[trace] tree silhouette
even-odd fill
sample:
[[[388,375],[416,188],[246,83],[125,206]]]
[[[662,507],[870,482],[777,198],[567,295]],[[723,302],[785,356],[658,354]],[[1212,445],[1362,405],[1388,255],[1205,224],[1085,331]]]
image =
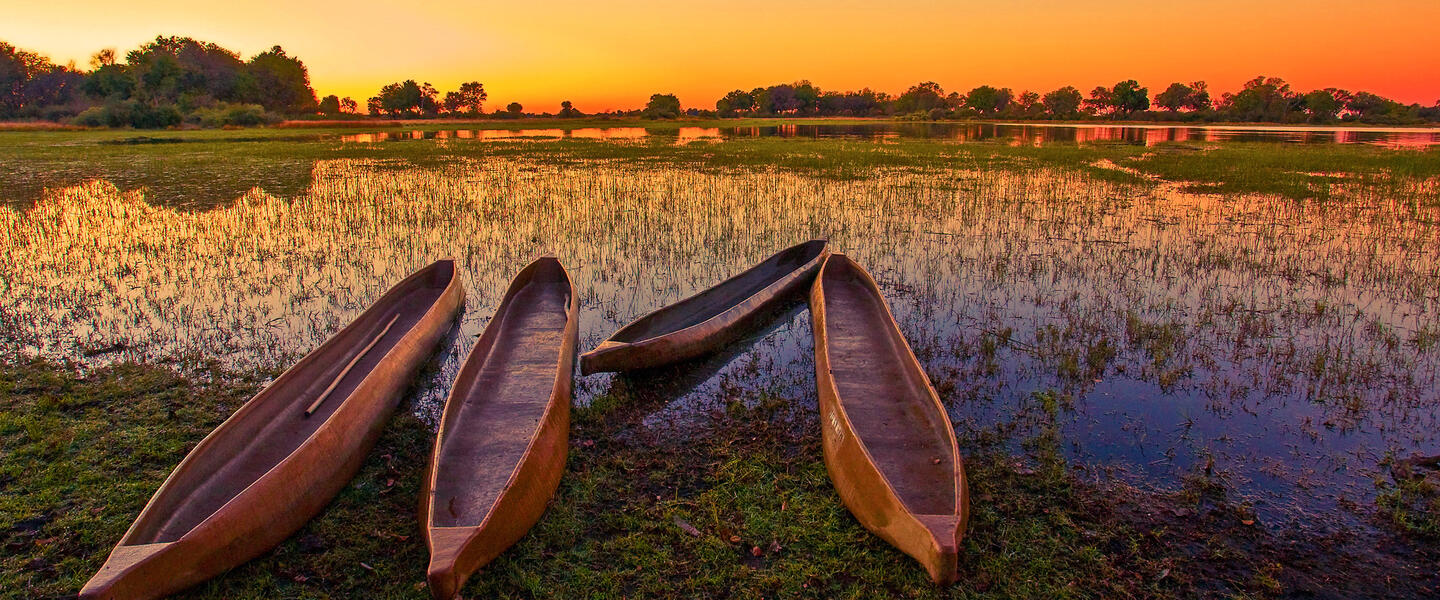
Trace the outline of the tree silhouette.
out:
[[[472,115],[482,114],[484,102],[488,99],[488,94],[481,83],[477,81],[462,83],[457,91],[446,94],[445,107],[448,112],[462,112]]]
[[[1182,108],[1187,106],[1190,96],[1195,92],[1192,88],[1184,84],[1176,82],[1172,84],[1164,91],[1156,95],[1155,101],[1156,105],[1171,112],[1177,112]]]
[[[247,70],[254,82],[249,92],[249,99],[269,110],[288,113],[299,113],[313,111],[317,104],[315,93],[309,83],[308,71],[303,63],[297,58],[290,56],[278,45],[253,57],[247,65]]]
[[[1306,112],[1310,114],[1310,122],[1320,123],[1329,122],[1335,120],[1341,110],[1345,108],[1345,100],[1350,96],[1347,92],[1333,88],[1322,90],[1315,90],[1303,95],[1303,101]]]
[[[650,97],[645,108],[642,113],[646,118],[659,119],[674,119],[679,117],[682,112],[679,98],[672,94],[655,94]]]
[[[1114,106],[1113,95],[1111,89],[1103,86],[1098,86],[1091,90],[1089,97],[1083,101],[1084,111],[1091,114],[1101,114],[1113,112]]]
[[[333,116],[340,113],[340,100],[337,95],[328,95],[321,99],[318,105],[318,110],[321,114]]]
[[[941,106],[944,102],[944,91],[937,83],[930,81],[914,85],[896,99],[895,104],[896,111],[903,114],[919,112],[927,112],[932,109]]]
[[[755,108],[755,100],[753,94],[737,89],[728,93],[716,102],[716,110],[723,116],[731,116],[740,112],[752,113]]]
[[[385,113],[392,116],[421,114],[433,114],[438,110],[439,104],[436,99],[436,90],[429,83],[419,84],[414,80],[392,83],[383,87],[378,95],[370,99],[371,114]]]
[[[460,113],[464,108],[464,103],[463,98],[459,92],[455,91],[447,92],[441,104],[444,110],[448,113]]]
[[[318,101],[303,62],[277,45],[248,59],[214,43],[183,36],[159,36],[122,55],[112,48],[101,49],[89,58],[89,72],[53,64],[44,56],[0,41],[0,118],[71,119],[85,125],[160,127],[186,122],[203,125],[271,122],[283,114],[356,114],[358,107],[354,99],[329,95]],[[1042,95],[1027,90],[1017,96],[1009,89],[980,84],[964,94],[946,92],[933,80],[913,85],[897,98],[867,88],[856,91],[825,91],[804,79],[788,83],[728,92],[714,103],[718,116],[763,115],[853,115],[919,114],[935,118],[963,116],[953,110],[964,105],[980,115],[1002,115],[1014,118],[1074,118],[1081,112],[1117,118],[1153,118],[1148,90],[1133,79],[1094,88],[1086,99],[1075,87],[1066,86]],[[1440,120],[1440,106],[1406,105],[1376,94],[1327,88],[1301,94],[1281,78],[1260,76],[1214,102],[1204,81],[1174,82],[1154,97],[1154,105],[1173,114],[1186,111],[1185,119],[1323,123],[1338,120],[1398,124]],[[466,82],[443,96],[430,84],[412,79],[386,85],[364,105],[374,115],[481,114],[489,95],[480,81]],[[684,112],[674,94],[654,94],[641,111],[616,111],[616,115],[639,113],[652,119],[707,112],[692,108]],[[584,115],[568,100],[561,102],[560,118]],[[523,107],[514,102],[496,116],[522,116]]]
[[[116,64],[116,51],[112,48],[105,48],[92,55],[90,62],[92,69],[98,69],[102,67]]]
[[[1387,98],[1364,91],[1353,94],[1346,104],[1345,108],[1353,113],[1357,119],[1368,122],[1385,122],[1393,120],[1392,113],[1398,112],[1401,106],[1397,103]]]
[[[1278,77],[1258,76],[1245,84],[1243,89],[1233,94],[1227,94],[1222,97],[1222,104],[1231,117],[1243,121],[1260,121],[1285,122],[1289,120],[1290,114],[1303,108],[1303,99],[1291,90],[1289,83]]]
[[[1126,80],[1116,84],[1111,91],[1111,102],[1116,112],[1127,116],[1139,111],[1147,110],[1150,105],[1147,88],[1141,87],[1136,80]]]
[[[1010,103],[1014,93],[1008,88],[997,89],[993,87],[983,85],[973,89],[965,95],[965,105],[983,114],[993,114],[1004,110]]]
[[[1191,91],[1184,103],[1184,108],[1194,111],[1207,111],[1212,109],[1212,101],[1208,91],[1206,82],[1202,80],[1193,82],[1188,86]]]
[[[1079,90],[1071,86],[1066,86],[1045,94],[1042,100],[1046,110],[1052,115],[1058,117],[1070,117],[1077,115],[1082,102],[1082,95]]]

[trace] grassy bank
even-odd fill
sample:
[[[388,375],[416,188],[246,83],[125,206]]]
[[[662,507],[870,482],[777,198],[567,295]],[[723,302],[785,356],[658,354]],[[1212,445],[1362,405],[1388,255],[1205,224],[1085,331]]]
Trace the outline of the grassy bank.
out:
[[[970,119],[932,121],[904,119],[892,117],[781,117],[759,118],[687,118],[658,120],[635,117],[592,116],[578,118],[536,117],[493,119],[439,118],[398,119],[358,116],[344,119],[300,119],[286,120],[274,125],[245,128],[248,132],[278,129],[359,129],[381,130],[393,128],[407,128],[412,130],[469,129],[571,128],[580,127],[644,127],[648,129],[670,130],[682,127],[759,127],[787,125],[878,125],[902,123],[921,124],[992,124],[1071,127],[1106,126],[1273,129],[1282,130],[1300,128],[1363,130],[1431,130],[1440,128],[1440,124],[1422,124],[1405,126],[1379,125],[1355,122],[1315,125],[1225,121],[1066,119],[1040,120],[1010,120]],[[75,125],[46,121],[0,121],[0,131],[15,130],[87,130]],[[144,131],[121,128],[115,131]],[[164,133],[172,130],[152,130],[158,133]]]
[[[1428,202],[1435,202],[1435,186],[1425,183],[1440,174],[1440,146],[1426,150],[1397,150],[1357,144],[1300,146],[1280,143],[1169,143],[1151,147],[1118,143],[1053,144],[1017,146],[1002,142],[959,143],[947,140],[902,138],[886,142],[837,139],[746,138],[678,145],[663,136],[624,142],[569,138],[497,142],[460,139],[391,141],[375,143],[342,142],[347,128],[211,130],[140,133],[132,131],[0,131],[0,189],[6,192],[5,201],[24,203],[38,198],[44,189],[69,186],[91,179],[107,179],[124,190],[146,188],[153,203],[205,206],[229,202],[257,186],[276,196],[301,195],[311,183],[314,164],[323,160],[362,159],[426,165],[515,155],[561,165],[600,160],[707,170],[774,169],[828,178],[851,179],[869,176],[878,169],[926,170],[943,168],[1024,170],[1056,168],[1080,171],[1106,180],[1141,183],[1178,182],[1195,191],[1274,194],[1294,199],[1328,199],[1333,186],[1357,179]],[[676,127],[676,122],[644,122],[645,127]],[[603,125],[575,120],[574,126]],[[531,126],[525,123],[503,123],[518,128]]]
[[[1393,538],[1384,553],[1359,552],[1343,539],[1314,540],[1303,546],[1263,529],[1202,477],[1173,495],[1091,484],[1061,458],[1054,429],[1025,441],[1023,455],[1008,455],[981,438],[962,441],[971,483],[973,516],[965,543],[960,583],[949,589],[934,588],[917,565],[860,527],[837,500],[821,462],[817,427],[806,410],[779,399],[757,404],[737,403],[712,423],[682,435],[641,425],[640,418],[666,400],[667,373],[623,379],[605,397],[575,411],[570,456],[560,491],[535,530],[469,582],[466,597],[526,598],[761,597],[1053,598],[1078,597],[1273,597],[1335,594],[1354,597],[1422,596],[1435,590],[1434,550]],[[236,375],[201,368],[188,377],[155,365],[121,364],[82,374],[64,366],[37,362],[0,366],[0,490],[0,530],[6,550],[0,569],[0,594],[7,598],[58,598],[72,595],[101,562],[151,494],[186,451],[260,386],[262,374]],[[427,598],[423,577],[426,554],[414,515],[420,477],[432,433],[402,407],[356,479],[327,510],[276,550],[183,595],[192,598]],[[1030,414],[1044,421],[1056,409],[1041,394]]]

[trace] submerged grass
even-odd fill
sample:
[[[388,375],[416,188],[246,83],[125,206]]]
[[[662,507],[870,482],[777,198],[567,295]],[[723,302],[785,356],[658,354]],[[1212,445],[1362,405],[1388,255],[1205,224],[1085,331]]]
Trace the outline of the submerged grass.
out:
[[[1376,481],[1380,491],[1376,500],[1381,516],[1387,519],[1395,528],[1408,534],[1430,542],[1440,542],[1440,465],[1435,458],[1417,455],[1407,459],[1401,459],[1391,456],[1387,460],[1392,479],[1388,481]]]

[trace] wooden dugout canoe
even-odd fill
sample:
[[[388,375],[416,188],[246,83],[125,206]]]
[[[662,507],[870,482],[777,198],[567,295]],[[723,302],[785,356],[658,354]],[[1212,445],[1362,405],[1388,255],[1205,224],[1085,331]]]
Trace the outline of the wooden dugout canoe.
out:
[[[180,463],[147,504],[96,575],[83,587],[80,598],[99,599],[157,598],[194,585],[266,552],[311,520],[353,478],[414,375],[445,334],[463,304],[464,290],[452,260],[439,260],[401,281],[354,321],[286,371],[207,436]]]
[[[791,295],[803,291],[827,254],[826,240],[812,240],[785,249],[755,266],[695,295],[650,313],[623,327],[593,350],[580,356],[582,374],[651,368],[698,357],[721,348],[741,335],[752,320]]]
[[[810,298],[815,345],[817,380],[824,455],[829,475],[844,503],[862,525],[921,563],[936,583],[952,584],[957,575],[958,548],[968,520],[968,495],[964,469],[948,414],[904,338],[874,280],[862,267],[841,253],[827,258],[812,288]]]
[[[457,594],[468,577],[521,538],[538,521],[558,487],[566,459],[574,365],[578,334],[577,295],[567,272],[555,258],[543,257],[530,264],[516,276],[493,317],[467,358],[446,401],[421,498],[420,518],[431,556],[426,578],[433,597],[448,600]]]

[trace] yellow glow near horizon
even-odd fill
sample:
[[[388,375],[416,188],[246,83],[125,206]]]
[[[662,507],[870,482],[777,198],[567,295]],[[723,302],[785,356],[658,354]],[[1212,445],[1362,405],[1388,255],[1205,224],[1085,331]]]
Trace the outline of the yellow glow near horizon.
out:
[[[123,4],[85,0],[22,4],[3,0],[0,40],[84,67],[95,50],[112,46],[122,54],[159,35],[184,35],[220,44],[247,57],[278,44],[305,62],[317,93],[352,97],[361,104],[386,83],[407,79],[430,82],[444,93],[471,79],[483,82],[489,94],[488,110],[518,100],[530,111],[557,111],[563,99],[585,112],[640,107],[652,93],[676,93],[686,107],[710,108],[726,91],[808,79],[827,91],[869,87],[895,94],[920,81],[934,80],[952,92],[984,84],[1044,92],[1068,84],[1083,90],[1134,77],[1156,94],[1173,81],[1207,80],[1213,94],[1238,89],[1244,81],[1261,74],[1283,77],[1299,90],[1332,87],[1370,91],[1407,103],[1440,101],[1440,1],[1412,0],[1273,2],[1214,0],[1195,2],[1017,0],[1007,3],[898,1],[881,3],[840,0],[779,3],[750,0],[700,4],[632,0],[608,3],[553,0],[541,4],[360,0],[317,7],[267,0],[206,6],[175,0],[138,0]]]

